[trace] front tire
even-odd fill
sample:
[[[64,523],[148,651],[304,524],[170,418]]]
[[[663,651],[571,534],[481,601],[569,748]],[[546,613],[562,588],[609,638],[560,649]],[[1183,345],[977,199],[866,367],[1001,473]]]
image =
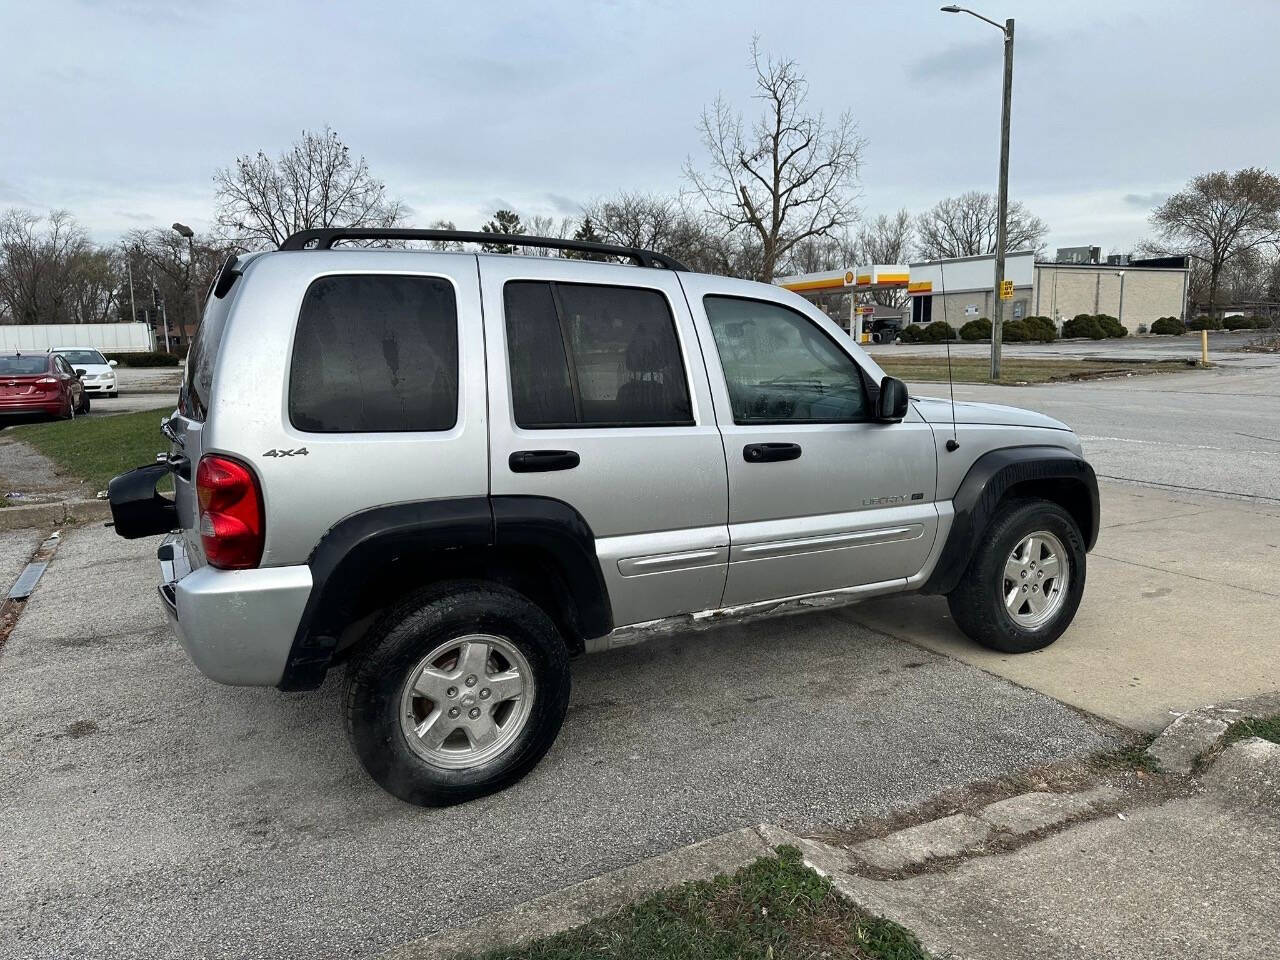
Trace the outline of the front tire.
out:
[[[91,408],[91,401],[87,392],[82,394],[82,399],[81,404],[77,412],[80,415],[84,415],[89,413]]]
[[[1073,517],[1057,504],[1042,500],[1018,500],[1007,503],[985,532],[962,579],[947,598],[951,614],[962,631],[979,644],[1004,653],[1026,653],[1046,647],[1058,639],[1073,620],[1082,597],[1086,575],[1086,554],[1082,535]]]
[[[344,697],[347,733],[354,750],[370,776],[390,793],[414,805],[443,806],[478,798],[510,786],[532,769],[554,742],[566,713],[570,688],[567,647],[546,612],[515,591],[484,582],[453,581],[419,591],[386,613],[370,632],[368,643],[349,666]]]

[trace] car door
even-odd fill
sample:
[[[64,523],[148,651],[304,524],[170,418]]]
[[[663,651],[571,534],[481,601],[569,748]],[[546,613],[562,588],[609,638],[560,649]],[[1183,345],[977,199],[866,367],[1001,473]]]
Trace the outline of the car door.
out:
[[[519,495],[555,498],[575,508],[591,528],[617,626],[718,607],[728,560],[727,483],[724,452],[696,335],[678,279],[671,271],[548,258],[480,256],[490,398],[492,496]]]
[[[872,584],[897,585],[923,568],[937,533],[936,455],[931,428],[912,408],[899,423],[874,422],[869,383],[879,371],[863,357],[869,377],[858,367],[861,352],[842,331],[801,298],[763,285],[712,277],[683,275],[682,279],[704,351],[727,459],[731,551],[724,606]]]
[[[54,355],[53,360],[55,369],[58,374],[65,392],[72,407],[78,409],[82,403],[84,388],[78,374],[64,358],[58,355]]]

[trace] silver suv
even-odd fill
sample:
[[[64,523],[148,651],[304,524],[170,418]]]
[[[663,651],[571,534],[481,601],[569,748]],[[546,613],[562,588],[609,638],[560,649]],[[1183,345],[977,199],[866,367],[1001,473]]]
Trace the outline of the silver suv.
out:
[[[450,232],[333,229],[297,233],[275,251],[229,259],[212,287],[175,412],[164,424],[171,451],[109,485],[116,530],[128,538],[160,534],[161,598],[183,646],[202,672],[221,683],[299,690],[318,688],[330,667],[346,662],[344,705],[349,740],[372,778],[411,803],[441,805],[474,798],[510,785],[533,767],[554,741],[567,711],[571,657],[623,643],[709,612],[734,615],[799,599],[855,600],[909,591],[946,594],[956,623],[977,642],[1008,653],[1036,650],[1058,639],[1076,613],[1100,520],[1096,480],[1071,429],[1048,417],[1014,408],[913,397],[808,301],[773,285],[692,273],[660,253],[588,243]],[[561,258],[334,246],[341,241],[423,240],[562,248]],[[156,489],[169,474],[177,492],[171,501]]]

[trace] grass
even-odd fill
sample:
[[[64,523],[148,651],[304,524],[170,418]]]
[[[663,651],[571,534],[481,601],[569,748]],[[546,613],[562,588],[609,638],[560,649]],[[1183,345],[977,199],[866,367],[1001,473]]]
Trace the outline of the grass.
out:
[[[167,407],[109,416],[83,416],[73,420],[15,426],[10,429],[14,438],[30,445],[57,464],[59,471],[89,483],[94,492],[106,489],[107,483],[113,476],[131,468],[153,462],[157,452],[167,449],[169,443],[159,429],[161,417],[172,410],[171,402]]]
[[[1000,383],[1040,383],[1058,380],[1090,379],[1095,377],[1171,373],[1192,369],[1184,360],[1148,362],[1107,362],[1067,359],[1037,359],[1003,358]],[[945,356],[888,356],[878,352],[873,358],[888,373],[908,382],[947,381],[947,362]],[[951,364],[953,378],[959,382],[989,382],[990,360],[985,357],[952,357]]]
[[[1225,742],[1229,743],[1249,737],[1257,737],[1280,744],[1280,715],[1262,718],[1241,720],[1231,725],[1225,736]]]
[[[471,960],[687,960],[771,960],[839,957],[854,960],[927,960],[928,956],[912,934],[892,922],[866,914],[836,892],[829,882],[804,866],[798,849],[780,846],[777,857],[763,858],[733,874],[688,884],[658,893],[613,915],[518,948],[502,949],[475,956]]]

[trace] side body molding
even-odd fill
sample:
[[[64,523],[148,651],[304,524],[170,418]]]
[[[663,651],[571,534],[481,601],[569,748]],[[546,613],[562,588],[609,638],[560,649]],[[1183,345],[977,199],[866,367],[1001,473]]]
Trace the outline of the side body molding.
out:
[[[1047,446],[1027,446],[997,449],[984,454],[973,463],[953,498],[954,518],[947,541],[932,574],[921,589],[923,593],[944,594],[955,588],[968,565],[979,540],[993,519],[1000,501],[1007,495],[1041,496],[1059,503],[1077,520],[1089,551],[1095,545],[1100,525],[1099,495],[1094,469],[1082,458],[1066,448]]]
[[[607,634],[613,627],[608,597],[594,549],[594,537],[585,520],[569,505],[549,498],[512,496],[459,498],[394,504],[365,510],[343,519],[323,536],[308,560],[314,584],[297,629],[279,688],[288,691],[314,689],[322,683],[344,630],[367,612],[358,607],[363,593],[387,573],[389,565],[403,556],[417,559],[434,554],[447,569],[450,553],[471,558],[510,549],[536,551],[561,584],[574,627],[583,638]],[[459,576],[476,575],[459,563]]]

